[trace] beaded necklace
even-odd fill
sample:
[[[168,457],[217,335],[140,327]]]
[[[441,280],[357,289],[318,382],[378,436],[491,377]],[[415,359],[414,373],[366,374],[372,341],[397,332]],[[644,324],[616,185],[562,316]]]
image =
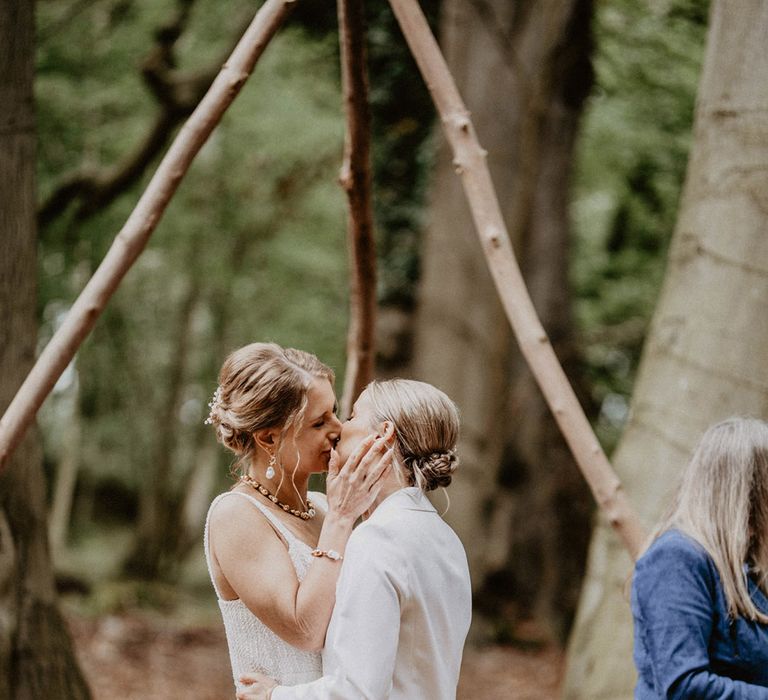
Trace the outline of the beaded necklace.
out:
[[[316,512],[311,500],[307,499],[307,510],[304,511],[292,508],[287,504],[283,503],[265,487],[248,475],[241,475],[240,481],[250,486],[266,497],[286,512],[294,516],[303,520],[308,520],[314,517]]]

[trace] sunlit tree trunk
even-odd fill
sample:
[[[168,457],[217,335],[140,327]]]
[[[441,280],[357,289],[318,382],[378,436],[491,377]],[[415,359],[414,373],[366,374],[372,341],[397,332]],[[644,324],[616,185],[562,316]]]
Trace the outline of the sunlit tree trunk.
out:
[[[45,491],[38,440],[32,434],[25,439],[0,480],[0,697],[22,700],[36,700],[40,698],[87,698],[90,694],[76,663],[66,626],[59,612],[48,548]],[[0,367],[0,410],[4,411],[34,360],[36,336],[35,140],[33,106],[34,28],[33,3],[9,0],[0,4],[0,207],[3,228],[0,237]]]
[[[451,508],[447,515],[467,546],[474,581],[488,617],[514,624],[516,607],[541,619],[556,636],[569,624],[588,535],[590,507],[588,493],[517,350],[491,280],[448,149],[440,149],[429,205],[430,219],[422,256],[422,279],[414,345],[414,375],[443,387],[462,409],[462,464],[452,490]],[[529,283],[533,301],[561,359],[574,357],[567,267],[568,243],[567,197],[574,138],[583,101],[591,85],[590,2],[511,2],[499,0],[446,0],[442,13],[442,46],[485,150],[506,222]]]
[[[759,0],[745,0],[736,13],[726,0],[716,0],[711,7],[709,36],[696,109],[693,146],[663,289],[644,350],[632,402],[630,418],[613,460],[636,507],[649,525],[663,512],[680,471],[702,431],[713,422],[733,414],[749,414],[764,417],[768,414],[768,261],[768,88],[764,77],[768,72],[765,38],[768,34],[768,4]],[[571,640],[564,696],[569,699],[614,700],[631,699],[635,676],[632,660],[631,616],[623,590],[631,570],[630,561],[604,523],[598,524],[590,549],[589,567]]]

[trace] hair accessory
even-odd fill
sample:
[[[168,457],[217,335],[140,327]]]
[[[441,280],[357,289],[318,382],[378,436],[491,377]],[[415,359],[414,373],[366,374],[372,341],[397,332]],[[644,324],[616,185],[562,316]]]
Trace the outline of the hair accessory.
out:
[[[303,520],[309,520],[315,516],[316,512],[311,500],[307,499],[307,510],[303,511],[291,508],[290,506],[279,501],[271,492],[248,475],[242,475],[239,480],[250,486],[266,497],[271,501],[288,513]]]
[[[273,452],[270,456],[268,467],[266,471],[266,475],[267,479],[273,479],[275,475],[276,456]]]
[[[315,549],[311,553],[312,556],[317,557],[325,557],[330,559],[334,561],[341,561],[344,557],[337,551],[332,549],[326,550]]]
[[[221,401],[221,386],[218,386],[213,395],[211,400],[208,404],[209,409],[209,416],[205,419],[204,424],[208,425],[212,425],[214,421],[214,415],[215,411],[219,408]]]

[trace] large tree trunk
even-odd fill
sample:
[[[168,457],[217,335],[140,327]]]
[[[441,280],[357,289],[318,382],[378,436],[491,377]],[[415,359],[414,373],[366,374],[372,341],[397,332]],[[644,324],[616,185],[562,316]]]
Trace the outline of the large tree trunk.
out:
[[[58,608],[48,549],[44,480],[36,438],[28,435],[0,480],[0,697],[35,700],[39,698],[86,698],[90,695],[74,659],[71,642]],[[0,4],[0,161],[0,210],[2,214],[2,235],[0,239],[0,365],[0,409],[5,409],[35,359],[36,327],[35,148],[32,87],[34,60],[34,7],[32,2],[9,0]]]
[[[448,149],[440,150],[430,202],[430,221],[422,258],[422,279],[414,349],[414,375],[443,387],[462,407],[462,466],[457,474],[448,517],[467,546],[473,579],[481,594],[481,608],[505,625],[514,624],[517,609],[533,612],[557,634],[570,623],[589,532],[589,494],[516,347],[486,266]],[[443,11],[442,45],[487,156],[506,222],[530,286],[533,301],[561,359],[573,358],[568,276],[568,224],[566,207],[573,142],[583,101],[591,85],[590,1],[546,2],[491,0],[446,0]]]
[[[759,0],[740,2],[738,13],[724,0],[715,0],[711,9],[709,35],[695,118],[694,142],[663,289],[644,350],[628,423],[613,460],[636,506],[649,525],[662,514],[678,476],[701,432],[711,423],[733,414],[767,415],[768,411],[768,234],[768,85],[764,78],[768,71],[765,37],[768,33],[768,4]],[[603,521],[592,538],[588,572],[571,641],[564,697],[615,700],[632,697],[635,674],[633,667],[631,617],[623,590],[631,569],[630,561]]]

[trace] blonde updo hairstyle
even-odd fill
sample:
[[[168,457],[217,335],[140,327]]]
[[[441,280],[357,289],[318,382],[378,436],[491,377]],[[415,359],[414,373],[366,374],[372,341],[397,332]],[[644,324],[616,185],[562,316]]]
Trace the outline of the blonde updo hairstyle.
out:
[[[239,458],[233,466],[233,473],[240,473],[254,454],[257,446],[253,434],[261,429],[276,428],[281,429],[281,437],[294,425],[301,425],[307,405],[307,393],[314,380],[319,378],[334,382],[334,372],[313,354],[293,348],[284,348],[274,343],[252,343],[233,352],[226,358],[220,370],[217,394],[212,402],[208,421],[214,428],[218,440]],[[278,461],[285,442],[281,438],[277,454]]]
[[[374,381],[366,387],[364,393],[372,410],[373,421],[376,425],[386,421],[393,425],[396,442],[396,449],[404,465],[409,485],[415,485],[425,491],[448,486],[458,465],[456,446],[459,435],[459,412],[452,400],[440,390],[429,384],[415,380],[396,379],[384,381]]]

